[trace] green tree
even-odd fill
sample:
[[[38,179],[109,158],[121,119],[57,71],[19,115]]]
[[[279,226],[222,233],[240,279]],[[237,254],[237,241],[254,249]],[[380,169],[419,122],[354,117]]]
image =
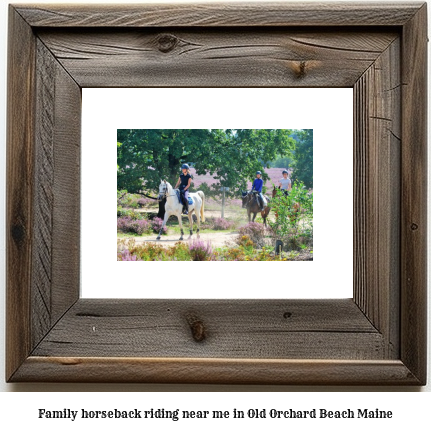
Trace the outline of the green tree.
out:
[[[183,163],[190,163],[193,159],[201,157],[207,147],[211,146],[211,134],[209,129],[117,129],[117,141],[122,143],[117,148],[117,163],[119,167],[117,174],[117,189],[125,189],[134,194],[144,189],[157,189],[162,178],[167,180],[174,185],[180,173],[180,168]]]
[[[263,167],[271,167],[271,162],[279,155],[289,155],[294,147],[294,140],[290,138],[291,130],[283,129],[235,129],[225,131],[226,138],[229,138],[227,144],[219,147],[220,152],[216,159],[217,163],[217,167],[215,171],[215,178],[218,179],[221,185],[231,187],[235,189],[244,189],[247,182],[255,178],[255,174],[258,170],[262,171],[262,179],[265,181],[269,178]]]
[[[305,129],[296,132],[296,137],[297,141],[294,156],[294,160],[292,164],[293,170],[292,180],[302,181],[307,188],[313,188],[313,129]]]
[[[208,172],[214,176],[220,186],[230,187],[232,191],[245,188],[246,182],[254,178],[256,170],[261,170],[265,181],[268,177],[262,166],[269,166],[270,161],[274,159],[279,155],[290,155],[294,146],[294,140],[290,137],[291,131],[286,129],[119,129],[117,133],[117,141],[122,143],[117,148],[117,163],[119,167],[117,174],[117,188],[135,192],[145,189],[153,189],[157,188],[162,178],[166,178],[174,185],[180,172],[180,167],[182,163],[194,164],[197,174],[204,174]]]

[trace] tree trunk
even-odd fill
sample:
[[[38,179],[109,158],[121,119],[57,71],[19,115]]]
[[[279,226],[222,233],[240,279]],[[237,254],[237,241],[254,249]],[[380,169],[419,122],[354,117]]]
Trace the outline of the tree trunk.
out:
[[[159,206],[159,208],[158,212],[157,217],[162,219],[162,220],[164,219],[165,211],[166,198],[161,201],[158,202]]]

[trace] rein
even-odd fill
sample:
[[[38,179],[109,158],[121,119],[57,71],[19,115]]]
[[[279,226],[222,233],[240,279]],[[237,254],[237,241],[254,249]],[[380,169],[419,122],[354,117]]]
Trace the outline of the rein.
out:
[[[164,193],[162,198],[161,199],[173,196],[177,197],[177,194],[168,195],[167,192],[167,187],[165,187],[165,189],[163,193]],[[175,190],[174,188],[173,190]]]

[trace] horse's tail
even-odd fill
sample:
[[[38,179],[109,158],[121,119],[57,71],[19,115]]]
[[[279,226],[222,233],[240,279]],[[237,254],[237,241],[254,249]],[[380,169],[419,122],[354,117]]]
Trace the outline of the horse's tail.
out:
[[[198,191],[197,194],[201,197],[202,201],[202,203],[200,211],[201,221],[204,222],[205,222],[204,210],[204,206],[205,196],[203,192],[204,191]]]

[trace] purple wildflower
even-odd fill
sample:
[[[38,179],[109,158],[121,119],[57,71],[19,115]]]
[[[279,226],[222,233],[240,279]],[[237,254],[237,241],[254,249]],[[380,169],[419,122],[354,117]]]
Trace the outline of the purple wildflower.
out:
[[[231,228],[234,226],[234,222],[227,220],[223,218],[217,218],[213,220],[213,228],[216,230],[226,230]]]
[[[189,244],[189,250],[193,261],[206,261],[211,260],[212,255],[213,251],[210,242],[205,243],[199,239],[194,239]]]
[[[132,255],[128,249],[125,249],[117,253],[117,261],[139,261],[142,259],[138,259],[136,255]]]
[[[140,235],[150,230],[150,225],[149,221],[145,219],[139,220],[134,220],[130,217],[121,217],[117,218],[117,229],[125,233],[131,232]]]
[[[161,229],[163,222],[164,221],[160,218],[156,217],[152,220],[151,225],[152,230],[156,233],[159,233]],[[168,229],[166,225],[163,228],[162,234],[166,234]]]

